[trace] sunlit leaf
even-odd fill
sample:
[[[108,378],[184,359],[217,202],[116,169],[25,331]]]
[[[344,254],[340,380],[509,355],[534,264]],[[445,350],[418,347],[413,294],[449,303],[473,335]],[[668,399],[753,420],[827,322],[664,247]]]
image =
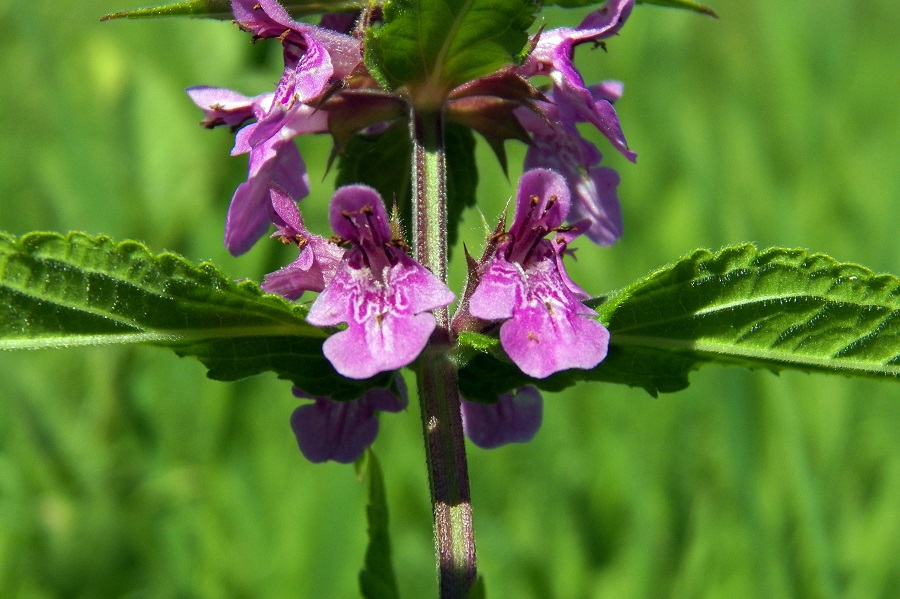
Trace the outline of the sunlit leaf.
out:
[[[389,515],[383,473],[375,454],[370,449],[362,461],[360,468],[368,483],[368,504],[366,508],[368,527],[368,543],[365,556],[364,567],[359,574],[359,582],[361,594],[364,599],[397,599],[399,594],[391,556],[391,546],[388,523]]]
[[[504,65],[517,60],[528,38],[527,29],[532,23],[536,6],[534,0],[392,0],[384,4],[384,25],[368,32],[366,42],[366,63],[372,73],[388,88],[394,89],[406,86],[410,91],[414,104],[436,108],[442,104],[450,90],[462,84],[493,72]]]
[[[101,21],[116,19],[131,19],[186,16],[191,17],[201,17],[228,20],[233,18],[230,0],[187,0],[159,6],[134,9],[117,12],[102,17]],[[327,12],[338,12],[363,9],[366,5],[365,1],[349,0],[288,0],[281,3],[290,14],[296,17]]]
[[[171,348],[180,355],[197,357],[208,369],[209,378],[229,381],[271,371],[313,395],[328,395],[336,399],[354,399],[373,386],[384,386],[390,381],[387,374],[362,382],[340,377],[322,355],[321,346],[329,332],[305,323],[306,307],[291,305],[277,296],[265,295],[254,282],[233,283],[211,264],[194,265],[172,253],[152,254],[140,243],[128,241],[117,244],[105,237],[92,237],[75,232],[66,236],[48,233],[34,233],[17,240],[0,234],[0,305],[0,349],[28,349],[130,343],[149,344]]]

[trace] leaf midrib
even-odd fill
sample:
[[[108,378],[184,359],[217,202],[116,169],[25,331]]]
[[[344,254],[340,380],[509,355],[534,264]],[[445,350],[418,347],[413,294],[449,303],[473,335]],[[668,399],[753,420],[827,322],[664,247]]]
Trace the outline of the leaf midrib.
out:
[[[731,344],[718,343],[708,340],[683,340],[650,336],[616,334],[612,336],[610,342],[612,346],[653,348],[653,349],[680,350],[706,354],[714,357],[741,358],[788,365],[805,365],[812,368],[835,372],[871,374],[886,376],[900,377],[900,363],[893,364],[889,363],[898,360],[900,354],[883,362],[878,362],[837,358],[832,356],[820,357],[794,352],[780,351],[769,348],[765,349]]]
[[[820,295],[805,293],[784,294],[765,296],[748,300],[736,301],[710,306],[691,312],[687,312],[675,317],[653,320],[646,320],[634,325],[615,329],[617,333],[642,329],[646,327],[652,327],[664,324],[688,320],[698,316],[705,316],[727,311],[739,307],[751,307],[755,304],[761,304],[778,301],[782,303],[792,300],[804,299],[819,302],[825,305],[838,306],[850,306],[856,308],[861,312],[867,309],[878,308],[888,310],[885,319],[900,311],[898,307],[883,303],[860,303],[833,299]],[[615,318],[615,310],[611,315],[610,322]]]

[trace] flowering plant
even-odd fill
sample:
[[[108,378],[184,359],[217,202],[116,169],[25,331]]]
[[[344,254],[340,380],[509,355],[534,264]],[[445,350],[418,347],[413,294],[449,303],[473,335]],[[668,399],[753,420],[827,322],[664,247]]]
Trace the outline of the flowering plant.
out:
[[[234,191],[224,224],[224,244],[233,255],[244,254],[268,235],[297,249],[290,263],[264,275],[262,284],[232,282],[210,265],[197,266],[171,254],[154,255],[138,244],[81,235],[35,234],[2,240],[3,288],[10,299],[1,334],[7,348],[130,341],[160,345],[202,361],[212,378],[231,381],[270,370],[293,383],[293,395],[306,400],[289,419],[301,453],[312,461],[375,463],[366,452],[378,433],[379,413],[402,411],[409,399],[401,368],[412,369],[421,406],[442,597],[470,596],[478,590],[464,435],[485,449],[532,439],[542,422],[542,391],[555,391],[585,380],[624,383],[656,394],[684,389],[689,371],[711,361],[774,370],[793,368],[876,377],[897,377],[900,333],[894,324],[900,281],[805,251],[732,246],[715,253],[699,250],[617,292],[593,298],[566,271],[580,242],[611,246],[624,234],[617,172],[604,163],[589,126],[626,159],[635,161],[613,105],[623,96],[621,82],[585,82],[573,59],[579,45],[603,45],[624,30],[635,0],[610,0],[595,7],[576,27],[532,28],[537,6],[531,0],[415,1],[315,5],[271,0],[191,1],[146,12],[230,17],[252,40],[280,45],[284,67],[275,89],[240,92],[206,85],[186,90],[207,127],[227,126],[236,132],[232,155],[248,154],[248,174]],[[474,205],[475,132],[485,140],[506,169],[506,142],[528,144],[508,226],[505,215],[489,228],[479,259],[464,251],[467,281],[455,291],[448,285],[448,265],[465,208]],[[339,179],[328,210],[331,231],[310,231],[301,216],[312,180],[294,138],[309,134],[329,134]],[[367,560],[361,587],[367,596],[390,596],[395,590],[390,562]],[[373,153],[394,163],[388,171],[370,168]],[[373,535],[374,552],[390,553],[383,538]],[[651,2],[706,11],[688,1]],[[326,10],[317,26],[301,20]],[[804,309],[784,309],[792,301]]]

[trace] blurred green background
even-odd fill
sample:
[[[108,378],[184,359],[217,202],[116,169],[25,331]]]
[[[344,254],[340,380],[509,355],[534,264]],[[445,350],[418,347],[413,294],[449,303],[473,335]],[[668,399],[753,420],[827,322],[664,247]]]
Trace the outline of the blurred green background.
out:
[[[870,599],[900,597],[900,387],[896,383],[708,367],[694,374],[688,391],[653,399],[638,389],[584,385],[546,399],[544,426],[532,443],[486,452],[472,447],[470,461],[480,566],[491,598],[821,597]],[[232,385],[206,380],[201,364],[156,349],[113,347],[0,354],[0,597],[155,598],[262,597],[353,597],[365,546],[364,494],[350,466],[309,464],[299,455],[287,421],[296,404],[287,384],[266,376]],[[581,246],[575,278],[594,294],[617,288],[692,249],[742,241],[809,248],[883,272],[900,273],[900,136],[897,32],[900,20],[895,1],[711,0],[721,20],[653,7],[638,7],[608,53],[581,47],[578,59],[588,81],[614,77],[627,83],[618,111],[639,164],[629,165],[599,144],[621,174],[626,236],[610,250]],[[233,188],[246,176],[246,158],[230,158],[231,134],[198,127],[201,116],[182,91],[191,84],[221,85],[253,94],[271,89],[280,74],[278,44],[253,45],[229,23],[200,21],[98,22],[98,15],[131,7],[116,1],[33,0],[0,5],[0,229],[12,232],[79,229],[180,252],[193,260],[214,259],[230,276],[255,278],[292,259],[290,250],[271,242],[236,260],[220,248],[224,213]],[[405,598],[435,596],[430,514],[417,409],[414,403],[405,414],[386,416],[375,448],[386,471],[396,563]],[[330,147],[326,138],[299,141],[313,174],[314,193],[302,206],[311,228],[323,231],[329,181],[319,184]],[[481,209],[492,220],[514,189],[482,146]],[[470,212],[462,233],[472,247],[482,237],[478,214]],[[576,22],[581,13],[547,11],[547,25]],[[522,149],[511,147],[511,164],[521,164]]]

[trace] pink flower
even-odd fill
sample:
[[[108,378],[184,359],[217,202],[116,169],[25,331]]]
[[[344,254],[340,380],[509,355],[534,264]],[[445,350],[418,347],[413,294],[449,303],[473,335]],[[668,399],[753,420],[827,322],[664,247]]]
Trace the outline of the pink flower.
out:
[[[519,185],[514,221],[504,241],[498,244],[469,300],[469,311],[474,317],[489,321],[504,321],[499,330],[501,345],[512,360],[525,374],[537,378],[544,378],[555,372],[570,368],[593,368],[606,357],[609,333],[601,324],[592,318],[596,313],[581,302],[589,296],[567,276],[561,257],[568,244],[581,231],[559,228],[570,209],[570,194],[564,178],[553,170],[537,169],[524,173]],[[544,239],[550,233],[557,233],[552,240]]]
[[[453,293],[433,274],[408,256],[402,242],[393,240],[386,213],[381,198],[374,189],[360,184],[339,188],[331,200],[330,219],[334,231],[352,246],[344,254],[341,266],[312,305],[307,317],[309,323],[318,326],[332,326],[347,322],[348,328],[331,336],[323,343],[323,352],[339,373],[350,378],[361,379],[408,365],[418,357],[436,326],[435,318],[428,311],[450,304],[454,298]]]
[[[239,185],[233,196],[226,219],[224,245],[235,255],[244,254],[261,237],[267,232],[271,224],[271,209],[269,203],[269,189],[277,186],[297,201],[309,194],[309,184],[306,166],[293,140],[299,134],[327,131],[327,114],[308,106],[298,106],[275,134],[255,144],[251,142],[260,123],[251,123],[238,131],[232,155],[250,154],[248,179]],[[235,127],[252,118],[262,118],[270,108],[275,95],[271,93],[249,98],[227,89],[207,87],[194,87],[186,90],[190,97],[207,114],[202,124],[210,127],[225,125]]]
[[[624,155],[633,161],[637,156],[628,147],[610,100],[601,96],[597,97],[588,89],[573,62],[575,47],[586,42],[596,42],[617,34],[633,8],[634,0],[610,0],[599,9],[589,14],[577,28],[559,28],[540,33],[536,45],[518,72],[521,76],[528,77],[543,75],[550,77],[553,83],[553,99],[566,123],[591,122]]]
[[[583,220],[589,222],[584,234],[597,245],[611,245],[621,237],[623,230],[621,207],[618,199],[617,188],[620,179],[618,173],[612,168],[600,166],[602,155],[594,145],[582,137],[572,121],[563,118],[559,106],[541,101],[538,105],[543,114],[539,116],[527,108],[521,107],[516,109],[516,113],[524,127],[532,133],[532,144],[526,153],[524,169],[547,168],[557,171],[565,177],[573,195],[572,206],[566,220],[573,223]],[[612,86],[607,83],[597,88]]]
[[[526,155],[525,169],[546,168],[556,170],[565,177],[574,196],[568,222],[587,221],[586,237],[600,245],[611,245],[622,235],[622,216],[616,188],[619,182],[618,174],[612,169],[599,166],[602,156],[594,145],[582,137],[577,128],[578,123],[591,123],[629,160],[636,161],[636,154],[628,146],[612,104],[622,95],[622,84],[611,81],[588,87],[573,63],[575,46],[590,42],[594,43],[617,34],[633,8],[634,0],[609,0],[604,6],[588,15],[578,28],[562,28],[541,32],[526,62],[515,71],[522,77],[548,76],[552,82],[552,90],[546,94],[546,101],[537,100],[530,106],[517,107],[515,113],[523,128],[532,134],[532,143]]]
[[[296,243],[300,251],[295,261],[275,272],[267,275],[261,285],[262,289],[269,293],[274,293],[295,301],[306,291],[322,291],[327,283],[332,279],[340,266],[344,251],[341,247],[317,235],[312,234],[305,228],[296,205],[292,199],[279,188],[275,187],[270,189],[272,207],[277,230],[273,237],[279,237],[286,243]]]
[[[232,10],[239,25],[257,38],[278,38],[283,46],[285,67],[275,92],[248,98],[227,89],[196,86],[187,90],[193,101],[207,113],[203,123],[210,127],[221,125],[235,127],[251,119],[257,121],[238,131],[232,155],[250,153],[248,179],[237,188],[230,205],[225,228],[225,245],[233,255],[239,255],[248,251],[270,226],[269,188],[278,186],[297,201],[309,194],[309,184],[305,164],[293,140],[299,134],[324,132],[328,130],[327,113],[313,104],[331,86],[348,77],[361,62],[361,45],[358,39],[329,29],[294,21],[276,0],[232,0]]]

